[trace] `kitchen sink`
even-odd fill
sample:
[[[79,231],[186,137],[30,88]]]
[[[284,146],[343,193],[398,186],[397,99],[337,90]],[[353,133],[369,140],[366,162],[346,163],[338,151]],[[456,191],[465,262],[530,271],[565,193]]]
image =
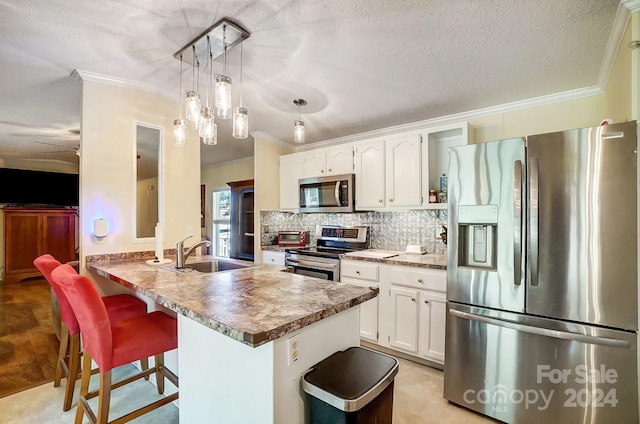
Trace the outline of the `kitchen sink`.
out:
[[[247,268],[254,265],[247,265],[229,261],[219,260],[213,260],[209,261],[191,263],[188,263],[184,266],[199,272],[206,273],[218,272],[232,270]]]
[[[248,268],[255,265],[249,264],[243,264],[241,263],[223,260],[209,260],[211,261],[194,262],[185,264],[184,268],[179,269],[174,267],[168,268],[174,271],[181,272],[185,272],[196,271],[202,273],[211,273],[234,270]]]

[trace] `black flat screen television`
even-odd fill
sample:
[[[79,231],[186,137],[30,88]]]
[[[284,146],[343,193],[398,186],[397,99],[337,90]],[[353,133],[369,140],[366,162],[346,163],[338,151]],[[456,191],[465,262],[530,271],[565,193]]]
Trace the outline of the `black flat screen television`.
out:
[[[57,206],[79,206],[79,175],[63,173],[4,168],[0,168],[0,204],[25,206],[36,205]]]

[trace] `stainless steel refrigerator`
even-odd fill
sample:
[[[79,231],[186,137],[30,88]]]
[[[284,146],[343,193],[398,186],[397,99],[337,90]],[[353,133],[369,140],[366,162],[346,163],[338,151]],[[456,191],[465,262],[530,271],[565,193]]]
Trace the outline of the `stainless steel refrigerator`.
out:
[[[452,148],[449,152],[449,241],[447,280],[447,325],[445,358],[444,397],[452,402],[508,423],[639,423],[637,337],[638,323],[636,121]]]

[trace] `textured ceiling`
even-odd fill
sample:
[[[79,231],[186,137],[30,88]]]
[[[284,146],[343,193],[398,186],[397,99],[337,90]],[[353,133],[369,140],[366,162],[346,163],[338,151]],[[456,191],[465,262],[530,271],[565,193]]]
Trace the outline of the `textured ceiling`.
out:
[[[291,100],[301,97],[309,102],[302,109],[302,120],[306,123],[308,143],[596,85],[601,77],[606,50],[619,6],[619,0],[354,0],[348,1],[238,0],[234,1],[180,0],[73,1],[69,0],[0,1],[0,159],[31,159],[75,161],[80,115],[80,82],[70,76],[74,69],[149,84],[163,92],[177,96],[180,65],[172,54],[223,17],[233,20],[252,34],[244,44],[243,104],[249,109],[250,131],[262,131],[287,142],[292,142],[292,125],[299,112]],[[238,142],[231,138],[228,121],[219,125],[220,145],[202,148],[204,165],[252,155],[252,141]],[[230,77],[239,82],[239,48],[227,54]],[[191,82],[191,69],[184,67],[184,82]],[[57,144],[64,148],[42,144],[35,141]],[[63,149],[62,154],[48,152]],[[217,71],[223,70],[219,59]]]

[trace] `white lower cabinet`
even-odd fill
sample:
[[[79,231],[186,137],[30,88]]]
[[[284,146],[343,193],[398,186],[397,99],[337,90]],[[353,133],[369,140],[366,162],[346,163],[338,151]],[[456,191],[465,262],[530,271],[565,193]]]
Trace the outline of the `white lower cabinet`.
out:
[[[285,252],[281,251],[263,250],[262,255],[262,263],[268,265],[285,266]]]
[[[444,364],[446,305],[446,271],[408,266],[402,266],[353,260],[341,260],[341,282],[367,286],[377,285],[380,290],[379,296],[361,305],[361,339],[439,364]]]
[[[431,361],[443,364],[444,360],[446,307],[446,297],[444,293],[438,293],[424,290],[420,290],[418,337],[418,352],[420,356]]]
[[[341,260],[341,274],[340,281],[346,283],[367,287],[379,287],[379,265],[360,261]],[[360,305],[360,337],[367,341],[377,343],[379,339],[379,296]]]
[[[388,340],[390,346],[396,348],[412,353],[417,353],[418,345],[418,317],[419,313],[418,302],[418,290],[392,287],[389,291],[391,311],[390,332]]]

